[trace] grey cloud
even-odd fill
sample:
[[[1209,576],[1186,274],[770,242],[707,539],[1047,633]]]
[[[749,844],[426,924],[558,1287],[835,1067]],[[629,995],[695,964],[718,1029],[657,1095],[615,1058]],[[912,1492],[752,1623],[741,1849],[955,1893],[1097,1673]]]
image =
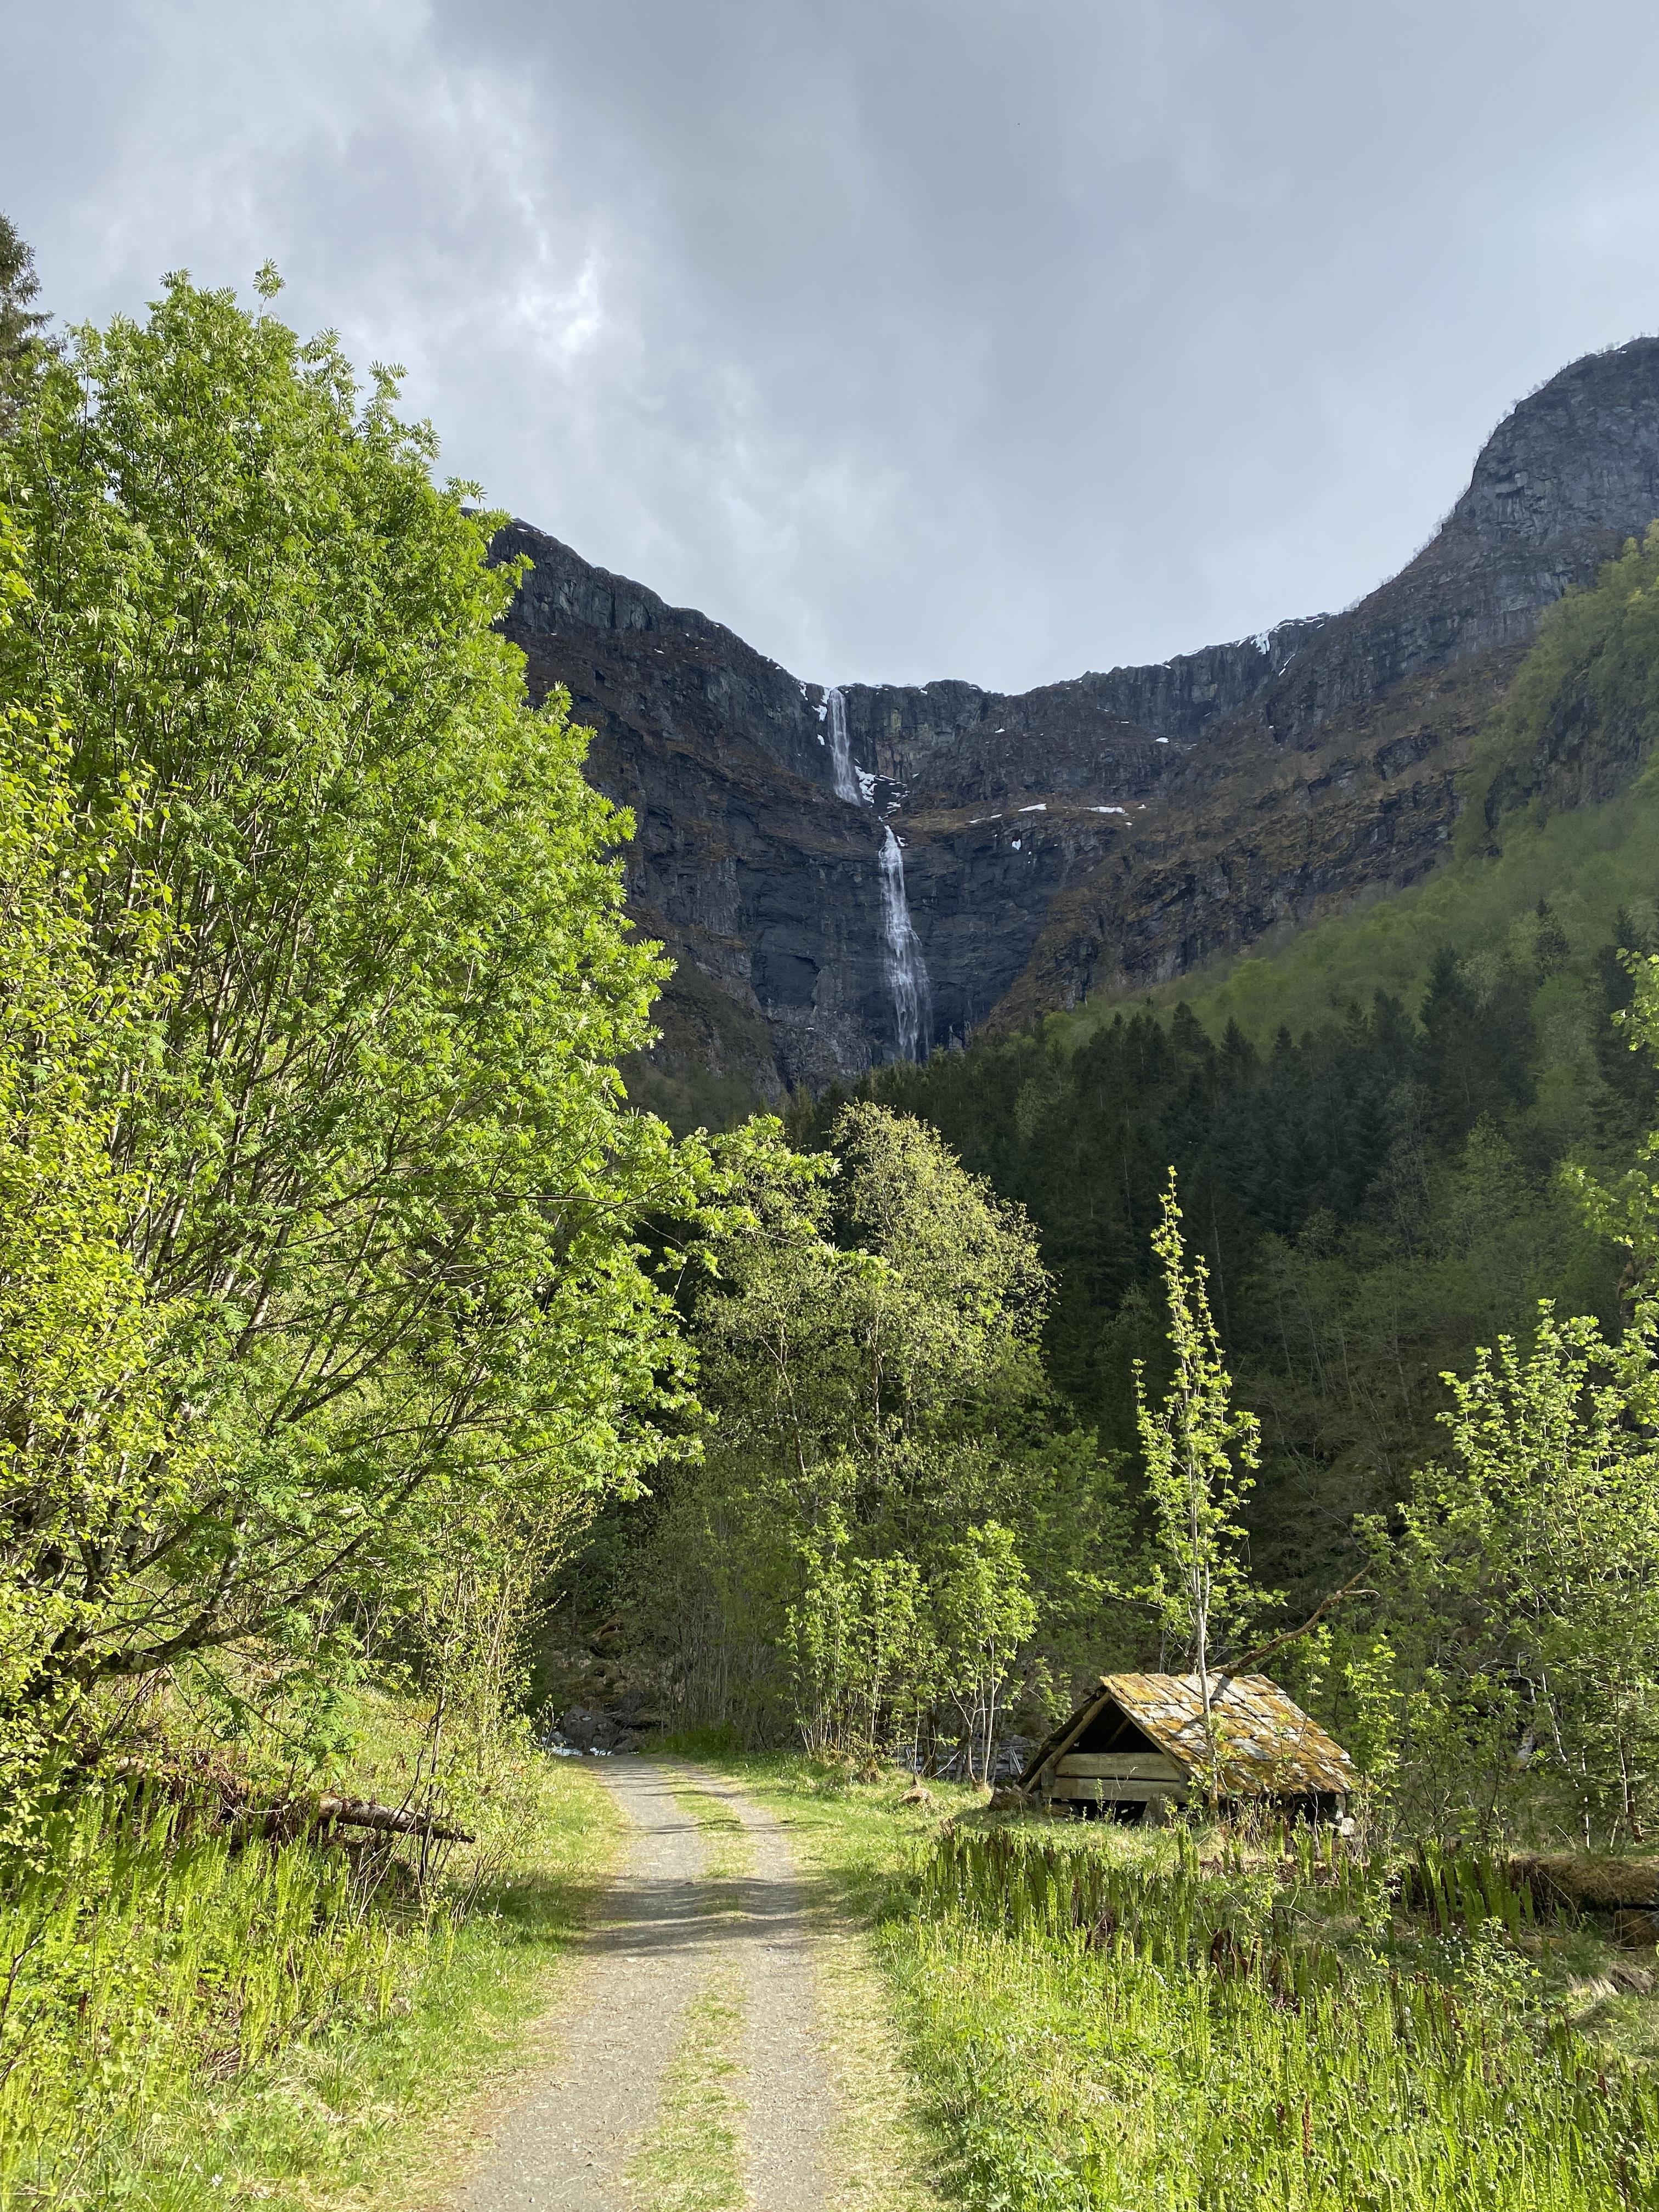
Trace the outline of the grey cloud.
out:
[[[1589,0],[1571,13],[1530,0],[1403,0],[1388,10],[1108,0],[538,0],[182,4],[100,0],[50,12],[12,0],[0,28],[15,125],[0,155],[0,200],[36,243],[52,305],[67,316],[137,306],[166,266],[242,284],[268,252],[284,266],[295,321],[338,325],[356,356],[406,362],[410,400],[437,421],[450,466],[586,554],[714,614],[806,677],[913,679],[955,673],[1008,686],[1169,653],[1354,598],[1409,555],[1460,489],[1478,444],[1513,398],[1574,355],[1654,326],[1659,191],[1651,165],[1659,20],[1632,0]]]

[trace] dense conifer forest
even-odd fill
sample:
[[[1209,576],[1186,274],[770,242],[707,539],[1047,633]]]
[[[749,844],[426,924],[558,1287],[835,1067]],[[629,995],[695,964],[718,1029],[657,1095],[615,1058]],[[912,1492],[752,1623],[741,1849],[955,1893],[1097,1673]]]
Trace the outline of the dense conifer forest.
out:
[[[1056,1282],[1044,1340],[1052,1378],[1076,1417],[1126,1450],[1133,1443],[1133,1361],[1159,1363],[1164,1329],[1149,1236],[1167,1168],[1176,1165],[1193,1243],[1211,1267],[1218,1318],[1244,1396],[1264,1420],[1266,1463],[1253,1512],[1257,1551],[1271,1579],[1310,1586],[1340,1564],[1355,1515],[1388,1507],[1415,1457],[1433,1450],[1443,1370],[1466,1365],[1476,1345],[1530,1326],[1540,1297],[1616,1321],[1626,1256],[1593,1235],[1560,1172],[1569,1160],[1624,1168],[1659,1109],[1659,1084],[1613,1023],[1633,988],[1620,956],[1641,951],[1644,935],[1626,917],[1581,975],[1563,975],[1565,942],[1547,910],[1536,917],[1532,954],[1485,975],[1448,950],[1436,958],[1415,1012],[1382,991],[1294,1036],[1285,1028],[1259,1046],[1232,1023],[1213,1037],[1188,1006],[1116,1012],[1077,1043],[1063,1028],[882,1073],[870,1094],[934,1126],[967,1165],[1027,1210]],[[836,1109],[828,1099],[802,1107],[792,1127],[798,1143],[817,1143]],[[1563,1030],[1585,1049],[1570,1070],[1551,1061]],[[1565,1121],[1539,1103],[1566,1087],[1574,1085]]]

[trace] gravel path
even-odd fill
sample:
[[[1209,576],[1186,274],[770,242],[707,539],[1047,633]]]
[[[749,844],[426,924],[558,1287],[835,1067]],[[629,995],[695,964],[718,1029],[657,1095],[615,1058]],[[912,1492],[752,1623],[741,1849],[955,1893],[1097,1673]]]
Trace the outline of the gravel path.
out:
[[[815,2212],[827,2202],[823,2164],[830,2089],[815,2034],[814,1976],[804,1899],[787,1838],[775,1816],[713,1777],[698,1774],[698,1782],[728,1804],[748,1830],[754,1861],[752,1875],[738,1887],[737,1955],[743,1969],[747,1996],[744,2050],[749,2105],[747,2135],[750,2199],[757,2212]]]
[[[684,2034],[684,2014],[692,1998],[723,1966],[738,1966],[747,2000],[744,2040],[746,2171],[752,2212],[820,2212],[829,2199],[823,2157],[830,2087],[814,2039],[814,1977],[801,1890],[786,1838],[774,1817],[714,1777],[675,1763],[621,1757],[601,1770],[635,1829],[622,1871],[586,1942],[584,1959],[562,2030],[560,2062],[496,2127],[483,2162],[461,2197],[462,2212],[641,2212],[641,2200],[624,2181],[624,2168],[658,2114],[665,2073]],[[726,1802],[750,1833],[752,1873],[720,1884],[721,1912],[710,1912],[703,1836],[671,1793],[691,1784]]]

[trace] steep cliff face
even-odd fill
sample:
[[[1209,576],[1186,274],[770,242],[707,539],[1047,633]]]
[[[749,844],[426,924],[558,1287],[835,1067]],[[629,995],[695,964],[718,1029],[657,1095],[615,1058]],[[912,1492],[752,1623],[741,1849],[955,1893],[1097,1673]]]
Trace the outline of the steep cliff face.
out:
[[[680,963],[654,1061],[665,1078],[727,1084],[733,1098],[854,1075],[908,1042],[898,931],[907,910],[927,975],[921,1048],[1076,1002],[1091,989],[1159,981],[1358,895],[1409,884],[1436,864],[1457,810],[1455,780],[1474,732],[1507,684],[1544,608],[1659,514],[1659,340],[1643,340],[1568,368],[1513,411],[1480,453],[1468,489],[1424,552],[1358,606],[1153,666],[1090,674],[1011,697],[951,681],[913,687],[849,685],[834,696],[799,682],[715,623],[601,570],[524,524],[504,533],[498,550],[534,561],[509,622],[538,692],[561,683],[596,734],[590,774],[637,817],[627,866],[633,911]]]

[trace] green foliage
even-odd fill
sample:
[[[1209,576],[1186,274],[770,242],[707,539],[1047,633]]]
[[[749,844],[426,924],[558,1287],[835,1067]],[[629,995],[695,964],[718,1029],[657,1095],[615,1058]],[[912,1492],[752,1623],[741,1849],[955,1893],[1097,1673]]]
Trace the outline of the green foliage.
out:
[[[34,1692],[53,1650],[86,1632],[95,1617],[76,1563],[110,1550],[125,1530],[148,1539],[155,1520],[132,1516],[129,1491],[134,1463],[165,1459],[174,1490],[185,1449],[170,1430],[164,1407],[166,1368],[156,1358],[162,1322],[124,1243],[124,1225],[143,1191],[109,1157],[117,1113],[110,1097],[141,1048],[161,994],[100,974],[88,921],[93,898],[104,896],[131,814],[123,794],[112,809],[111,842],[91,848],[76,832],[66,738],[55,722],[0,696],[0,1834],[15,1832],[27,1804],[20,1785],[46,1752],[63,1714]],[[29,595],[15,564],[15,540],[0,514],[0,630],[21,618]],[[160,904],[129,876],[123,927],[149,951],[166,938]],[[157,1504],[174,1492],[158,1483]]]
[[[1244,1552],[1245,1533],[1238,1517],[1259,1462],[1260,1425],[1254,1415],[1232,1407],[1232,1388],[1208,1303],[1205,1264],[1188,1262],[1175,1172],[1171,1170],[1152,1243],[1164,1275],[1174,1375],[1163,1407],[1154,1409],[1146,1395],[1144,1363],[1135,1363],[1136,1412],[1147,1488],[1158,1534],[1148,1595],[1165,1630],[1178,1638],[1197,1673],[1206,1729],[1210,1725],[1212,1663],[1216,1646],[1234,1640],[1261,1600],[1252,1586]]]
[[[435,1531],[470,1530],[483,1550],[516,1520],[564,1514],[573,1496],[635,1487],[686,1397],[674,1317],[632,1240],[647,1209],[696,1212],[709,1158],[625,1106],[615,1061],[641,1042],[663,963],[627,931],[613,845],[630,824],[587,787],[563,700],[527,709],[520,657],[495,632],[516,575],[487,565],[493,519],[431,481],[432,435],[400,420],[389,371],[362,398],[337,348],[174,277],[146,321],[81,329],[40,374],[0,471],[22,538],[28,589],[0,641],[0,680],[15,700],[60,704],[80,818],[120,863],[88,879],[84,956],[98,990],[127,994],[143,1036],[116,1063],[94,1068],[91,1105],[109,1124],[125,1249],[164,1332],[165,1444],[128,1456],[119,1523],[54,1570],[73,1614],[52,1640],[47,1672],[73,1680],[150,1672],[186,1652],[264,1632],[303,1644],[316,1619],[348,1603],[367,1617],[416,1606]],[[135,888],[155,884],[167,904],[166,933],[135,925]]]
[[[13,1966],[3,2027],[6,2050],[0,2132],[14,2181],[45,2153],[39,2130],[48,2112],[60,2120],[82,2094],[144,2101],[166,2094],[167,2075],[203,2063],[235,2071],[253,2067],[297,2033],[314,2033],[337,2011],[383,2020],[404,1977],[425,1962],[422,1936],[405,1948],[354,1892],[349,1857],[254,1844],[235,1853],[225,1835],[179,1836],[174,1808],[133,1811],[92,1796],[46,1832],[42,1869],[11,1881],[0,1926],[0,1951]]]
[[[1637,1163],[1620,1177],[1605,1184],[1577,1164],[1569,1170],[1568,1179],[1598,1231],[1632,1255],[1632,1271],[1638,1281],[1650,1282],[1659,1255],[1659,1131],[1650,1130],[1637,1149]],[[1632,1055],[1640,1054],[1638,1069],[1645,1074],[1659,1065],[1659,957],[1620,947],[1616,962],[1607,968],[1607,996],[1614,1001],[1611,1023],[1625,1051],[1616,1056],[1629,1067]],[[1641,1105],[1653,1103],[1648,1085],[1627,1082],[1626,1088]]]
[[[1412,1808],[1413,1827],[1492,1824],[1542,1782],[1568,1830],[1639,1842],[1651,1820],[1659,1780],[1659,1734],[1653,1717],[1659,1670],[1659,1463],[1651,1438],[1659,1405],[1655,1316],[1647,1311],[1613,1345],[1589,1318],[1559,1322],[1546,1305],[1529,1353],[1508,1339],[1480,1355],[1469,1377],[1449,1376],[1450,1458],[1415,1475],[1389,1562],[1391,1624],[1407,1689],[1402,1714],[1409,1779],[1425,1801]]]
[[[1647,1293],[1622,1334],[1610,1340],[1594,1316],[1559,1320],[1550,1301],[1541,1304],[1530,1350],[1503,1334],[1466,1376],[1446,1373],[1450,1455],[1417,1471],[1395,1525],[1370,1529],[1394,1671],[1401,1814],[1410,1830],[1489,1832],[1504,1823],[1553,1821],[1585,1839],[1640,1843],[1651,1830],[1659,1787],[1659,1737],[1653,1717],[1659,1686],[1659,1466],[1652,1440],[1659,1420],[1658,1319]],[[1578,1168],[1570,1178],[1601,1232],[1632,1253],[1632,1286],[1646,1282],[1658,1244],[1657,1138],[1647,1138],[1639,1166],[1608,1186]],[[1655,961],[1626,957],[1632,1000],[1620,1018],[1631,1040],[1651,1052],[1659,1037],[1659,975]]]
[[[1147,2201],[1177,2208],[1298,2206],[1322,2212],[1382,2203],[1409,2212],[1470,2212],[1495,2203],[1526,2212],[1607,2212],[1651,2196],[1659,2096],[1650,2075],[1620,2065],[1571,2027],[1516,1940],[1526,1905],[1498,1868],[1435,1863],[1436,1890],[1455,1931],[1441,1936],[1400,1919],[1383,1870],[1304,1839],[1291,1863],[1201,1863],[1191,1838],[1146,1845],[1093,1829],[1072,1837],[958,1828],[945,1836],[921,1875],[920,1913],[890,1925],[887,1954],[908,1996],[917,2059],[952,2148],[963,2201],[976,2206],[1094,2209]],[[1465,1934],[1464,1888],[1481,1917]]]
[[[410,1865],[394,1854],[239,1840],[213,1821],[210,1786],[184,1804],[95,1790],[58,1814],[26,1862],[8,1857],[0,1900],[0,2202],[9,2206],[152,2202],[192,2212],[246,2193],[294,2206],[405,2188],[432,2156],[459,2100],[483,2081],[522,2069],[524,2024],[546,2007],[546,1969],[562,1955],[614,1842],[614,1816],[592,1779],[507,1748],[490,1802],[473,1801],[485,1852],[463,1855],[416,1893]],[[423,1770],[428,1740],[416,1717],[380,1704],[356,1786],[397,1800]]]
[[[807,1182],[785,1197],[761,1192],[742,1232],[708,1239],[689,1303],[702,1397],[718,1421],[700,1462],[669,1475],[638,1549],[622,1536],[614,1589],[636,1592],[641,1635],[694,1725],[728,1723],[762,1741],[796,1721],[815,1747],[850,1749],[901,1738],[921,1748],[947,1729],[981,1769],[1009,1677],[1022,1672],[1041,1698],[1081,1631],[1091,1630],[1107,1573],[1119,1563],[1123,1517],[1112,1468],[1048,1394],[1036,1347],[1046,1285],[1028,1223],[969,1176],[924,1126],[872,1106],[842,1114]]]
[[[950,1547],[932,1595],[940,1651],[940,1686],[955,1710],[966,1754],[966,1778],[989,1782],[1001,1693],[1020,1652],[1038,1626],[1038,1611],[1012,1531],[994,1522],[966,1530],[963,1540]]]
[[[984,2212],[1100,2212],[1146,2203],[1201,2212],[1223,2205],[1340,2212],[1376,2204],[1397,2212],[1613,2212],[1654,2194],[1654,2076],[1616,2054],[1605,2006],[1586,2018],[1581,1976],[1619,1971],[1617,1955],[1579,1926],[1538,1917],[1504,1860],[1464,1850],[1369,1860],[1328,1831],[1225,1835],[1030,1823],[950,1806],[946,1826],[894,1803],[893,1787],[828,1789],[781,1763],[746,1763],[744,1783],[776,1808],[830,1891],[872,1926],[891,1982],[945,2194]],[[1652,2021],[1651,2000],[1621,2000]]]
[[[933,1692],[937,1658],[920,1571],[910,1559],[860,1557],[850,1553],[850,1537],[842,1516],[833,1512],[823,1532],[804,1547],[802,1592],[785,1617],[794,1662],[801,1736],[808,1750],[819,1758],[849,1746],[876,1746],[886,1728],[917,1728]]]
[[[1443,947],[1480,970],[1499,949],[1523,965],[1586,981],[1599,949],[1630,915],[1650,926],[1659,872],[1659,783],[1647,766],[1659,705],[1654,582],[1659,573],[1659,541],[1653,531],[1604,568],[1595,586],[1571,591],[1545,616],[1534,646],[1481,737],[1466,777],[1453,852],[1423,883],[1319,920],[1293,934],[1152,989],[1143,1002],[1167,1012],[1185,1002],[1213,1035],[1236,1021],[1243,1035],[1263,1046],[1284,1026],[1298,1035],[1383,991],[1416,1011]],[[1051,1017],[1050,1033],[1065,1043],[1083,1044],[1128,1009],[1121,1000],[1103,995],[1076,1013]]]
[[[1632,538],[1589,587],[1572,587],[1544,615],[1535,642],[1502,705],[1483,732],[1460,828],[1459,846],[1466,853],[1480,853],[1504,828],[1504,817],[1526,805],[1540,810],[1549,769],[1582,754],[1587,733],[1594,733],[1595,750],[1607,764],[1646,757],[1659,728],[1659,522],[1640,541]]]
[[[1349,1534],[1355,1512],[1386,1510],[1401,1495],[1410,1468],[1434,1452],[1444,1370],[1467,1364],[1478,1344],[1526,1328],[1540,1297],[1615,1322],[1620,1259],[1591,1228],[1557,1171],[1565,1156],[1622,1164],[1659,1101],[1649,1060],[1625,1050],[1607,1018],[1634,985],[1610,945],[1605,960],[1541,975],[1529,955],[1442,963],[1425,1025],[1386,994],[1261,1051],[1236,1026],[1214,1037],[1188,1012],[1120,1015],[1073,1048],[1053,1036],[983,1044],[871,1079],[883,1102],[930,1121],[972,1170],[1027,1210],[1054,1285],[1042,1341],[1048,1372],[1079,1420],[1126,1454],[1137,1444],[1134,1365],[1144,1363],[1148,1395],[1160,1398],[1172,1378],[1158,1263],[1150,1243],[1170,1165],[1177,1169],[1189,1249],[1208,1269],[1206,1294],[1239,1405],[1260,1419],[1261,1467],[1245,1515],[1256,1573],[1303,1613],[1361,1563]],[[833,1103],[793,1123],[797,1142],[812,1142]],[[1620,921],[1627,945],[1643,933],[1629,915]]]
[[[43,344],[41,335],[50,318],[33,307],[40,289],[32,251],[4,214],[0,213],[0,434],[10,426],[33,368],[40,359]]]

